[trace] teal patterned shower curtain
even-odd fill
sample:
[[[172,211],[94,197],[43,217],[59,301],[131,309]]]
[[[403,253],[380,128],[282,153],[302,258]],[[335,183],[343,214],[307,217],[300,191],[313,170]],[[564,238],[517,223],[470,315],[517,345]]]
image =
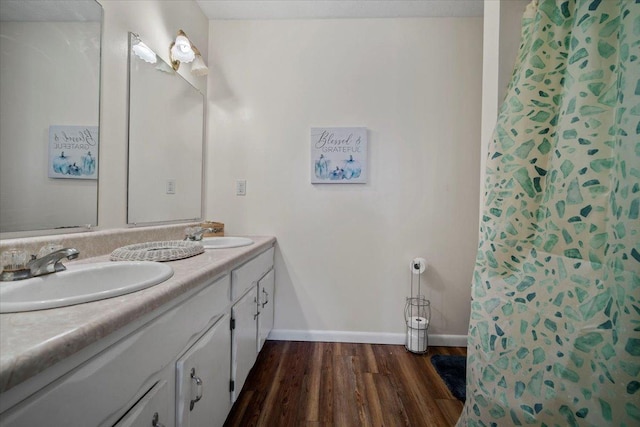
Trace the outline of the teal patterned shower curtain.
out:
[[[467,368],[467,399],[458,426],[640,426],[640,0],[540,0],[529,5],[523,19],[522,41],[511,82],[498,119],[488,156],[479,246],[473,280]]]

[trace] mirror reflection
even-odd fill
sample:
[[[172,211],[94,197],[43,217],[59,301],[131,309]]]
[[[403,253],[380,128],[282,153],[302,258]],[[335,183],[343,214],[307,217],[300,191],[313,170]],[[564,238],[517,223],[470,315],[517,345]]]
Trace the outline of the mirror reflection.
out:
[[[204,96],[142,42],[137,35],[130,33],[129,66],[129,131],[128,204],[127,223],[138,224],[202,219]]]
[[[97,224],[97,196],[100,57],[102,8],[95,0],[83,0],[62,2],[42,1],[2,0],[0,4],[0,144],[0,232],[12,232],[77,227]]]

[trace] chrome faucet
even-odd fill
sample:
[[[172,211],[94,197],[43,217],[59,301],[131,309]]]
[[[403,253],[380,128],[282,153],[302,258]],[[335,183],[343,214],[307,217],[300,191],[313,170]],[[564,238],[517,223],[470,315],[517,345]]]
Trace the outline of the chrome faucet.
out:
[[[39,251],[45,254],[38,257],[34,255],[29,256],[28,252],[21,250],[11,250],[2,253],[2,271],[0,274],[0,281],[12,281],[21,280],[44,275],[65,270],[67,268],[61,263],[64,258],[71,260],[77,258],[79,254],[78,250],[74,248],[62,248],[48,252],[47,245]]]
[[[60,262],[64,259],[72,260],[78,257],[79,251],[74,248],[63,248],[50,253],[39,258],[32,259],[27,265],[30,271],[31,277],[34,277],[61,271],[66,270],[66,267]]]
[[[185,231],[186,235],[184,240],[193,241],[202,241],[204,233],[213,233],[217,230],[210,228],[192,227],[194,228],[187,228]]]

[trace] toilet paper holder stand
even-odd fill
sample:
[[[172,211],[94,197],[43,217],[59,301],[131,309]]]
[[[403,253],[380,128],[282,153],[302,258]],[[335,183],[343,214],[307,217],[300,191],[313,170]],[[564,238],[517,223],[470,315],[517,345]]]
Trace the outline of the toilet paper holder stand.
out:
[[[427,353],[428,349],[428,329],[431,315],[430,302],[422,293],[421,284],[421,275],[426,271],[427,265],[425,258],[415,258],[410,262],[411,280],[411,296],[406,298],[405,312],[406,336],[406,349],[412,353],[421,354]]]

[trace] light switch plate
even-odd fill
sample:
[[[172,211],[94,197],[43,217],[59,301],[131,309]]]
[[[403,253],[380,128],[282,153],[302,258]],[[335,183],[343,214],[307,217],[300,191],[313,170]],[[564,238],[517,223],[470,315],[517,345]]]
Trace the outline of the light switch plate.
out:
[[[246,180],[237,180],[236,183],[236,195],[241,196],[245,196],[246,194]]]
[[[176,190],[176,183],[175,179],[170,179],[166,181],[166,194],[175,194]]]

